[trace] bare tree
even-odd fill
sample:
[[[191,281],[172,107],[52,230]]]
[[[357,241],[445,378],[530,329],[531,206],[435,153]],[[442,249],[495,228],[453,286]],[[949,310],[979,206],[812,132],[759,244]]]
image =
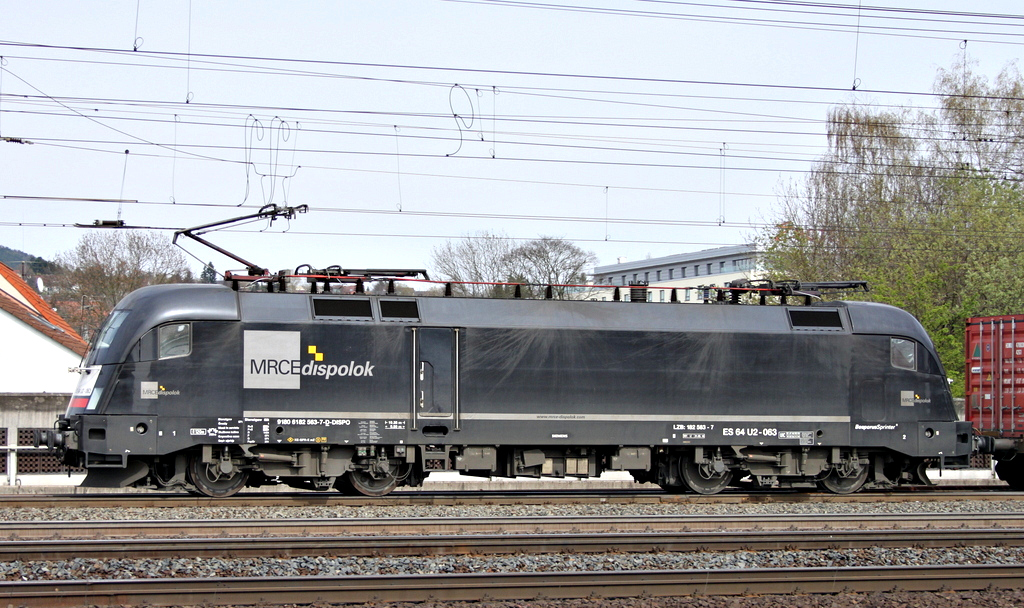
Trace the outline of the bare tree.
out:
[[[128,293],[143,286],[163,283],[192,282],[194,278],[183,254],[171,245],[169,239],[157,233],[137,231],[87,232],[74,248],[57,256],[56,262],[60,268],[48,295],[50,303],[61,315],[87,339],[95,332],[109,311]]]
[[[593,252],[586,251],[571,242],[559,238],[543,236],[512,249],[509,260],[516,271],[514,276],[522,276],[530,283],[551,285],[553,298],[565,298],[579,290],[566,285],[580,285],[586,282],[587,276],[586,270],[596,264],[597,258]]]
[[[479,285],[473,283],[498,283],[510,281],[511,277],[509,270],[508,260],[513,248],[513,242],[506,234],[483,231],[456,241],[448,241],[432,250],[432,256],[435,273],[444,279],[459,283],[452,287],[454,295],[465,296],[482,296],[499,297],[505,295],[506,290],[500,286],[490,285]]]
[[[511,239],[502,233],[482,232],[457,241],[449,241],[434,249],[432,256],[436,274],[444,279],[464,283],[452,285],[454,295],[501,297],[510,297],[515,290],[515,285],[477,285],[472,283],[490,283],[523,284],[523,295],[540,295],[546,285],[553,285],[553,297],[567,298],[572,290],[558,285],[581,284],[586,281],[586,269],[597,262],[596,256],[563,239],[546,236],[516,246]]]

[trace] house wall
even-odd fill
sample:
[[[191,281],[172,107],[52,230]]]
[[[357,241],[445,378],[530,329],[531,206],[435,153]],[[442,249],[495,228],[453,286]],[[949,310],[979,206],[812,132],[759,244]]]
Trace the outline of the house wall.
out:
[[[35,428],[52,428],[59,414],[65,413],[70,398],[70,391],[65,394],[52,393],[48,394],[0,393],[0,427],[7,428],[10,434],[16,434],[16,429]]]
[[[9,313],[0,310],[0,337],[2,341],[0,348],[0,393],[50,393],[71,394],[77,385],[79,374],[68,372],[68,368],[77,367],[82,358],[77,354],[26,325]]]

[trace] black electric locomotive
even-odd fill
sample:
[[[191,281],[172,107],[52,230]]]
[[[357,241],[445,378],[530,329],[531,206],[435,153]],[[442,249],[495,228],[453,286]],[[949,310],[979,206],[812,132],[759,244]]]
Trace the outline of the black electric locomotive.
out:
[[[926,465],[965,466],[973,448],[971,424],[957,420],[946,376],[927,333],[910,314],[890,306],[861,302],[793,303],[794,286],[736,286],[711,292],[713,303],[697,304],[537,299],[495,299],[336,292],[340,278],[307,277],[303,293],[265,287],[276,283],[152,286],[131,293],[111,312],[84,362],[81,381],[64,416],[40,440],[63,451],[66,463],[87,468],[86,486],[180,488],[210,496],[229,496],[244,487],[278,483],[302,488],[382,495],[401,485],[416,486],[432,471],[454,471],[478,476],[591,477],[613,469],[670,490],[715,493],[733,484],[790,488],[820,487],[838,493],[927,481]],[[752,293],[767,294],[774,305],[738,304]]]

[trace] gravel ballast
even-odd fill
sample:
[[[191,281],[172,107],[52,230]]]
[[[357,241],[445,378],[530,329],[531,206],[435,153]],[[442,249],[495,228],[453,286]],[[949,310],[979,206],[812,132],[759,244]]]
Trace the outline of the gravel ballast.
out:
[[[56,580],[170,578],[379,575],[383,574],[440,575],[452,573],[781,568],[977,564],[1024,564],[1024,547],[963,547],[950,549],[886,548],[799,551],[669,552],[636,553],[432,556],[428,557],[349,557],[341,555],[320,555],[279,558],[78,559],[0,562],[0,576],[5,580]],[[585,516],[834,514],[829,524],[841,528],[843,514],[884,513],[888,514],[961,513],[967,519],[976,514],[1024,512],[1020,502],[979,500],[942,502],[717,504],[713,503],[512,505],[506,506],[371,506],[261,507],[92,508],[88,507],[16,508],[0,510],[0,521],[55,521],[72,528],[78,520],[122,520],[390,518]],[[487,602],[472,605],[484,608],[624,608],[645,607],[816,608],[854,606],[862,608],[917,607],[939,608],[969,606],[996,607],[1024,605],[1024,590],[966,593],[896,593],[789,596],[649,598],[610,600]],[[461,608],[461,604],[433,604],[447,608]],[[429,604],[416,604],[416,608],[431,608]]]
[[[472,505],[458,506],[436,505],[354,506],[252,507],[108,507],[55,507],[49,508],[19,507],[0,510],[0,521],[151,520],[220,519],[270,519],[431,518],[574,516],[736,515],[752,515],[813,514],[836,515],[835,525],[840,526],[843,514],[913,514],[926,513],[945,514],[1024,513],[1024,503],[1012,500],[1000,501],[972,500],[968,501],[925,501],[853,503],[758,503],[752,504],[682,503],[516,505]]]

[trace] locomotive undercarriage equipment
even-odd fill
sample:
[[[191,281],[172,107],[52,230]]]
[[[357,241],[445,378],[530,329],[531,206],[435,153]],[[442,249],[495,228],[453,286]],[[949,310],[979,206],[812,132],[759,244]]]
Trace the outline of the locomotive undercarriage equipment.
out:
[[[409,473],[411,465],[401,466],[384,459],[371,464],[367,469],[356,469],[339,478],[335,486],[342,493],[348,495],[362,495],[374,497],[386,495],[396,488],[399,484]]]
[[[603,457],[599,458],[596,450],[588,448],[537,448],[529,449],[499,450],[499,459],[502,471],[500,475],[506,477],[529,477],[533,478],[550,477],[560,478],[569,477],[587,478],[601,475]]]
[[[733,478],[733,471],[726,463],[722,457],[722,449],[717,449],[712,452],[703,448],[696,448],[692,457],[684,454],[680,458],[678,462],[679,473],[685,486],[694,492],[708,495],[717,493],[729,486]]]
[[[712,495],[728,487],[787,489],[819,489],[838,494],[847,494],[863,489],[890,489],[902,483],[917,485],[932,485],[925,470],[933,464],[932,459],[915,459],[889,452],[860,450],[849,448],[807,448],[792,450],[775,450],[738,446],[703,448],[659,453],[657,463],[648,471],[631,471],[634,479],[641,483],[656,483],[670,493],[689,492]],[[1024,461],[1021,462],[1021,482],[1024,482]],[[1010,467],[1003,466],[1004,474],[1012,475]]]
[[[188,457],[187,479],[201,495],[219,498],[231,496],[246,486],[249,475],[249,471],[240,459],[233,455],[228,447],[202,446],[202,450]]]
[[[850,494],[862,488],[867,480],[870,469],[868,459],[860,460],[855,449],[851,454],[845,454],[839,458],[837,462],[833,462],[833,467],[826,476],[818,482],[820,488],[835,494]]]

